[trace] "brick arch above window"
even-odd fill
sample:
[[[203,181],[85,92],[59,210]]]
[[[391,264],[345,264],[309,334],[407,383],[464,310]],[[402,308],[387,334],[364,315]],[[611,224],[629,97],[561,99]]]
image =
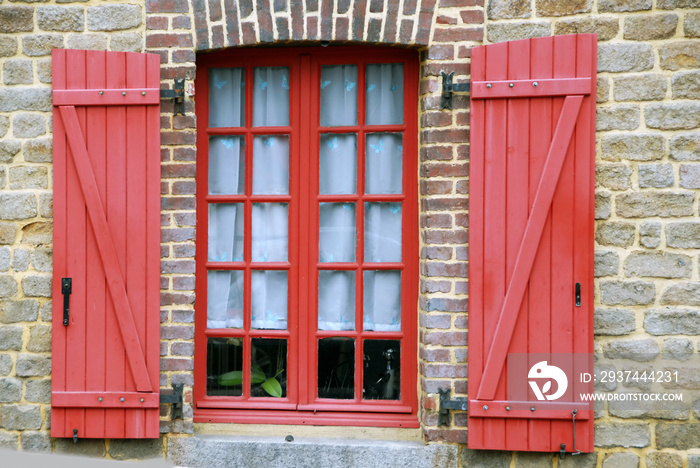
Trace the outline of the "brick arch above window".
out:
[[[435,0],[322,0],[190,0],[196,34],[196,51],[215,50],[233,46],[306,41],[353,42],[426,46],[429,42],[436,4]]]

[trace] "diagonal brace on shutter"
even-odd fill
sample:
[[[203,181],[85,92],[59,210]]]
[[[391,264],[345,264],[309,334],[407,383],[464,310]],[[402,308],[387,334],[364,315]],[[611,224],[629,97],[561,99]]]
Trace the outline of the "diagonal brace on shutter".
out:
[[[142,346],[139,339],[134,320],[134,316],[127,296],[123,276],[120,270],[118,258],[111,235],[80,124],[74,106],[59,106],[60,114],[66,131],[66,135],[83,193],[88,213],[98,246],[107,281],[107,285],[114,304],[115,313],[131,372],[138,392],[153,392],[153,387],[149,378]]]
[[[522,302],[542,234],[552,202],[583,99],[581,95],[566,97],[563,106],[551,144],[526,227],[499,316],[494,337],[487,358],[477,396],[477,400],[493,400],[505,364],[505,360],[512,337],[519,310]]]

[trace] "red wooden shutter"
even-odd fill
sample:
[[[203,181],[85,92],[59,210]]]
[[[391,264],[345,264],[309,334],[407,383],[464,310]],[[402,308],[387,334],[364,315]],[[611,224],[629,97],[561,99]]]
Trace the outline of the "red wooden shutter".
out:
[[[511,384],[527,388],[527,370],[545,355],[553,360],[589,358],[593,350],[593,257],[596,35],[571,35],[500,43],[472,49],[470,197],[469,332],[469,421],[468,442],[470,448],[528,451],[559,451],[563,443],[567,452],[574,451],[572,410],[576,410],[576,450],[593,451],[593,407],[575,401],[578,394],[592,391],[592,386],[569,378],[567,393],[555,401],[514,401]],[[516,369],[506,358],[512,353],[541,353]],[[580,306],[576,305],[576,282],[580,285]],[[522,383],[512,377],[518,372]]]
[[[51,436],[59,437],[98,438],[155,438],[159,436],[159,295],[160,189],[159,56],[149,54],[70,50],[53,50],[54,198],[53,345]],[[62,294],[63,278],[71,278],[70,295]],[[64,297],[69,301],[69,323],[64,326]]]

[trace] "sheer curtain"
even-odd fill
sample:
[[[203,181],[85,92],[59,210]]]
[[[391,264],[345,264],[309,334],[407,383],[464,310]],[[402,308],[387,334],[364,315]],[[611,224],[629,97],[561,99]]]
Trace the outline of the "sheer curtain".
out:
[[[319,153],[319,193],[328,195],[357,194],[357,136],[353,134],[328,134],[321,135]],[[402,135],[390,133],[366,134],[365,149],[365,194],[402,194]],[[378,64],[366,66],[366,124],[372,125],[403,123],[403,64]],[[363,314],[363,326],[365,330],[400,331],[400,271],[383,271],[365,271],[361,279],[364,293]],[[324,262],[355,262],[357,245],[356,208],[355,203],[321,203],[319,209],[319,261]],[[318,279],[318,326],[320,330],[353,330],[355,326],[355,295],[356,277],[354,271],[321,270]],[[353,65],[322,66],[321,75],[321,126],[357,125],[357,67]],[[374,202],[365,204],[365,245],[364,262],[401,262],[401,203]]]

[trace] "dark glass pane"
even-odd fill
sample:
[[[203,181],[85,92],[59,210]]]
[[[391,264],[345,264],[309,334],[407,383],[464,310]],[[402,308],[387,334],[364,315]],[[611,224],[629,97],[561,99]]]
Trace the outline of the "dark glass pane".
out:
[[[207,345],[207,381],[206,394],[212,396],[242,396],[242,384],[243,374],[242,370],[243,354],[243,338],[208,338]]]
[[[400,400],[400,340],[365,340],[364,344],[363,357],[364,362],[363,375],[363,399],[368,400]]]
[[[286,397],[287,391],[287,339],[273,339],[253,338],[251,346],[251,397]]]
[[[336,337],[319,339],[318,356],[318,398],[349,399],[354,399],[355,351],[355,342],[353,338]]]

